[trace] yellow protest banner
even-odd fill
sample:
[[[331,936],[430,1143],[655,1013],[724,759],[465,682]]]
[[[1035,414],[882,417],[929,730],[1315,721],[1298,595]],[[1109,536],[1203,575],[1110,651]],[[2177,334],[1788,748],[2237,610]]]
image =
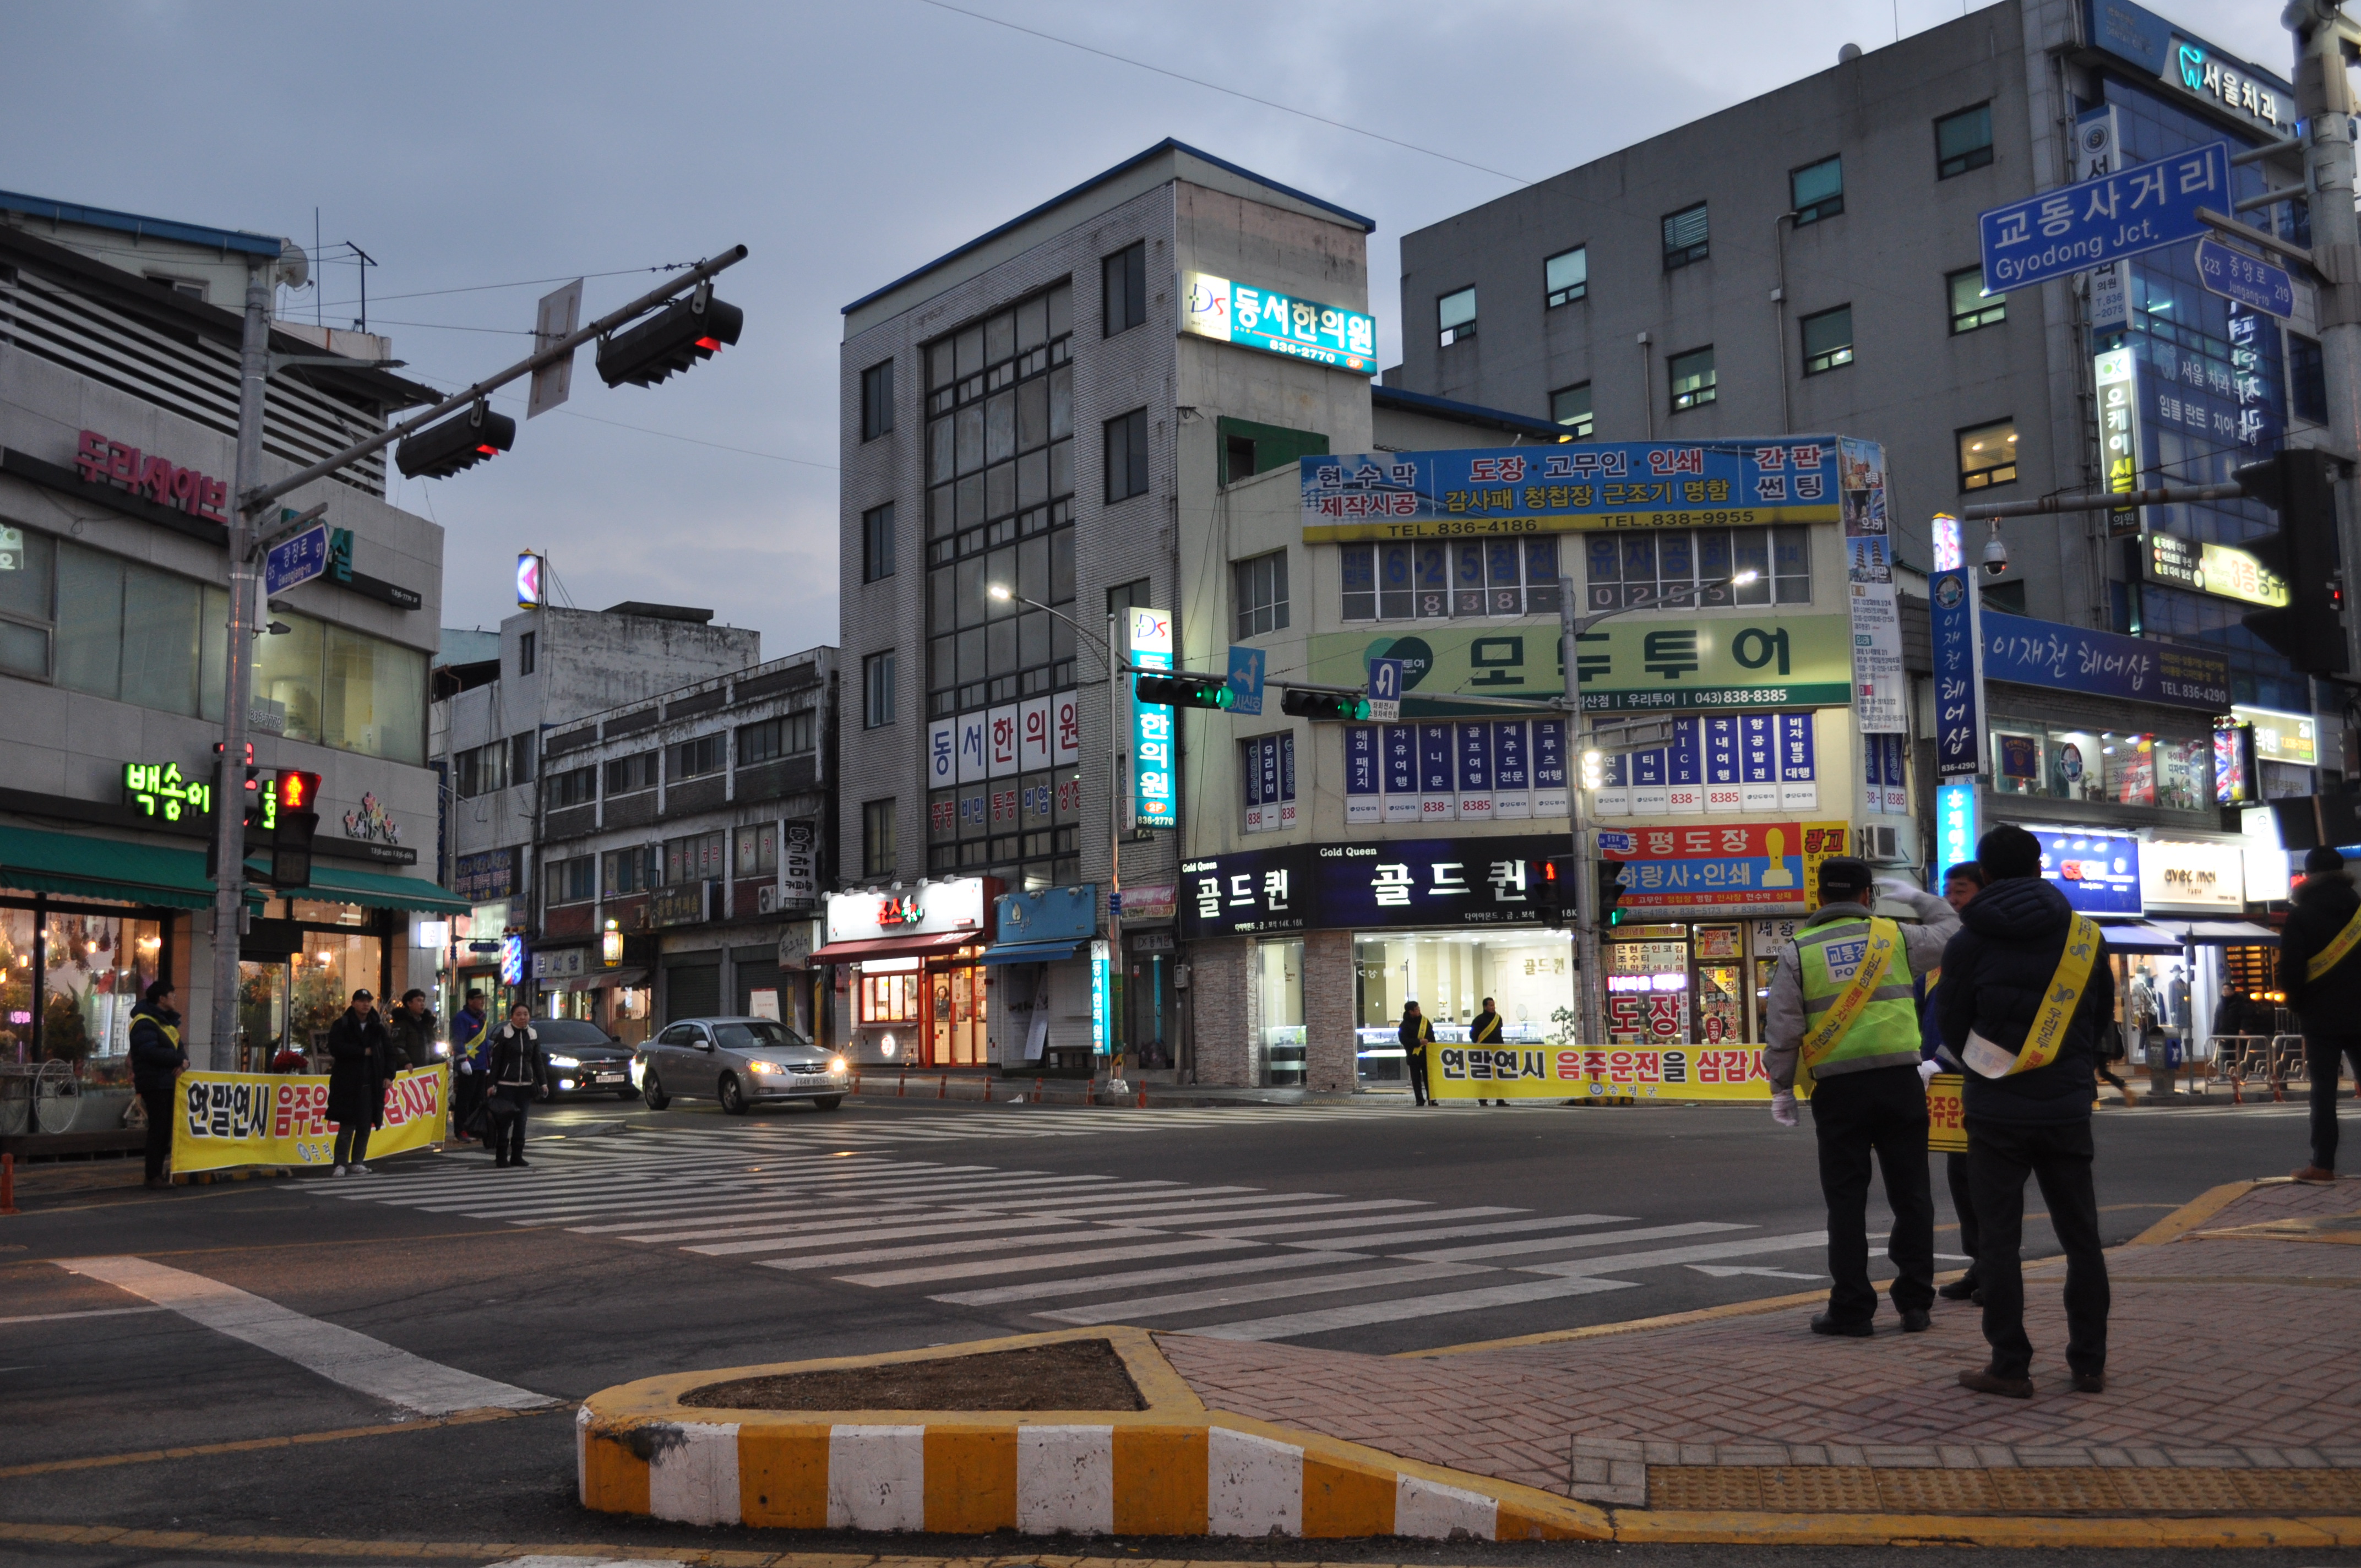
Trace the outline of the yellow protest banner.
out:
[[[1968,1147],[1963,1102],[1964,1076],[1957,1073],[1938,1073],[1928,1082],[1927,1094],[1929,1117],[1928,1149],[1932,1151],[1965,1153]]]
[[[330,1167],[338,1124],[327,1118],[329,1079],[324,1075],[271,1075],[189,1070],[176,1081],[179,1114],[172,1131],[171,1168],[175,1174],[248,1166]],[[370,1158],[432,1146],[445,1137],[449,1070],[448,1064],[401,1072],[386,1089],[384,1125],[371,1132],[368,1152]]]
[[[1519,1099],[1554,1100],[1631,1098],[1642,1101],[1769,1101],[1772,1092],[1759,1044],[1652,1047],[1509,1046],[1491,1047],[1430,1045],[1428,1085],[1433,1097],[1444,1100]]]

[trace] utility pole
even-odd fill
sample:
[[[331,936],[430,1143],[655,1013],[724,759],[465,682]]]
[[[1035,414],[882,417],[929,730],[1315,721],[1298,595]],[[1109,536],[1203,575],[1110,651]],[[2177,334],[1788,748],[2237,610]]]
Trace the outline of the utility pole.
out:
[[[2313,259],[2323,277],[2318,291],[2318,314],[2324,370],[2329,447],[2348,460],[2361,458],[2361,225],[2355,209],[2354,93],[2346,71],[2347,55],[2361,39],[2361,27],[2343,14],[2340,0],[2290,0],[2281,18],[2296,39],[2294,78],[2302,128]],[[2347,572],[2361,563],[2361,516],[2349,481],[2343,485],[2341,554]],[[2361,651],[2356,651],[2348,665],[2361,671]]]
[[[1576,614],[1576,587],[1572,577],[1560,577],[1561,657],[1565,688],[1568,807],[1576,883],[1576,984],[1579,1033],[1577,1045],[1605,1044],[1602,1007],[1604,979],[1599,970],[1600,947],[1597,928],[1595,862],[1590,833],[1587,832],[1582,770],[1587,746],[1587,719],[1579,693],[1577,640],[1588,623]]]
[[[212,946],[214,963],[209,1060],[214,1070],[234,1070],[245,887],[245,774],[258,578],[251,551],[255,510],[247,500],[260,485],[265,390],[269,367],[269,335],[273,260],[249,257],[242,336],[238,433],[227,541],[229,580],[223,746],[214,803],[216,866]]]

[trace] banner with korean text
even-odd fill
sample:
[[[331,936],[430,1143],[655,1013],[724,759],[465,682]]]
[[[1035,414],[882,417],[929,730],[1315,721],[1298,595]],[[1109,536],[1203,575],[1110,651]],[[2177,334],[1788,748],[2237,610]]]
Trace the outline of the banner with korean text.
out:
[[[1499,1099],[1565,1100],[1625,1098],[1645,1101],[1768,1101],[1771,1095],[1762,1046],[1741,1045],[1704,1046],[1556,1046],[1485,1048],[1441,1045],[1430,1047],[1429,1092],[1435,1098],[1455,1100]]]
[[[329,1168],[339,1124],[327,1117],[329,1079],[324,1075],[271,1075],[192,1070],[182,1073],[176,1083],[177,1118],[172,1131],[171,1168],[175,1174],[251,1166]],[[372,1158],[429,1147],[445,1138],[449,1067],[439,1066],[401,1072],[385,1091],[384,1124],[371,1132],[368,1153]]]

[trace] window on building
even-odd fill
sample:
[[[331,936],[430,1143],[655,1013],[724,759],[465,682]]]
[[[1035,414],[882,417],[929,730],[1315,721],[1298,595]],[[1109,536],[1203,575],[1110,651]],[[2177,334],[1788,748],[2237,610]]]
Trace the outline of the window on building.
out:
[[[1992,106],[1987,103],[1940,117],[1934,122],[1938,181],[1991,164],[1993,158]]]
[[[1011,584],[1018,596],[1046,606],[1066,607],[1073,597],[1074,453],[1071,350],[1072,289],[1063,282],[931,345],[926,351],[928,426],[927,525],[927,715],[937,719],[1070,686],[1074,684],[1073,632],[1048,613],[989,598],[989,583]]]
[[[1216,432],[1221,443],[1221,482],[1225,485],[1281,466],[1293,467],[1301,456],[1326,455],[1330,446],[1325,433],[1220,416],[1216,422]]]
[[[1795,225],[1799,227],[1844,212],[1841,157],[1831,157],[1790,171],[1791,204]]]
[[[1708,204],[1702,202],[1666,215],[1662,219],[1663,264],[1665,270],[1672,270],[1705,259],[1708,253]]]
[[[1585,606],[1587,612],[1640,608],[1795,605],[1811,603],[1809,531],[1806,524],[1721,529],[1643,531],[1584,535]],[[1751,579],[1741,586],[1732,579],[1751,574]]]
[[[774,874],[777,868],[777,825],[773,823],[740,826],[734,831],[735,851],[735,875],[741,878]]]
[[[896,801],[891,798],[866,802],[862,805],[862,875],[871,878],[891,876],[896,870],[895,828]]]
[[[1438,297],[1437,318],[1440,345],[1447,347],[1459,341],[1474,337],[1477,328],[1477,291],[1472,285]]]
[[[664,883],[674,887],[707,880],[718,880],[727,876],[728,833],[719,830],[665,840],[664,847]]]
[[[895,718],[895,652],[889,650],[865,658],[863,663],[864,726],[872,729],[893,724]]]
[[[805,709],[739,728],[738,766],[746,767],[783,757],[807,753],[814,750],[815,713]]]
[[[1714,348],[1708,346],[1670,356],[1668,363],[1668,378],[1672,411],[1680,411],[1716,401],[1717,389]]]
[[[866,443],[894,430],[894,362],[889,358],[862,372],[862,440]]]
[[[552,904],[584,902],[598,897],[599,861],[598,856],[585,856],[555,862],[548,868],[545,880]]]
[[[1548,258],[1544,264],[1546,308],[1554,308],[1587,298],[1587,246],[1580,246]]]
[[[534,674],[536,667],[537,633],[526,630],[519,636],[518,674],[522,676]]]
[[[534,732],[528,731],[510,737],[510,782],[518,784],[529,784],[535,777],[537,740]]]
[[[1112,336],[1143,323],[1146,319],[1146,243],[1142,240],[1103,258],[1104,336]]]
[[[1960,488],[1964,492],[2015,481],[2017,433],[2012,418],[1961,430],[1957,434]]]
[[[727,734],[724,730],[686,740],[672,747],[670,777],[675,782],[718,773],[726,766]]]
[[[1342,620],[1374,620],[1556,615],[1559,610],[1562,558],[1557,536],[1521,539],[1341,545]]]
[[[1590,440],[1595,433],[1591,383],[1585,382],[1553,392],[1551,401],[1551,412],[1554,422],[1566,427],[1575,440]]]
[[[657,783],[659,752],[652,751],[609,761],[605,765],[605,793],[610,799],[618,795],[654,788]]]
[[[1241,640],[1289,627],[1288,554],[1284,549],[1233,564],[1234,592],[1236,608],[1236,634]]]
[[[863,539],[863,582],[873,582],[894,576],[895,568],[895,505],[889,501],[864,512],[862,521]]]
[[[1850,304],[1802,317],[1803,375],[1809,377],[1850,363],[1855,356]]]
[[[586,806],[596,802],[598,787],[598,768],[593,764],[548,774],[544,780],[545,805],[548,809],[555,810]]]
[[[2178,733],[2092,731],[2067,723],[1996,717],[1991,719],[1994,794],[2215,813],[2214,747],[2209,735],[2185,729]]]
[[[1148,607],[1150,603],[1151,587],[1150,579],[1144,577],[1106,589],[1106,613],[1111,616],[1120,615],[1129,609]]]
[[[1948,274],[1946,278],[1952,335],[1960,334],[2005,321],[2005,293],[1986,293],[1981,267],[1966,269]]]
[[[456,752],[454,760],[455,791],[458,798],[472,798],[494,793],[508,786],[511,751],[508,740],[500,740]]]
[[[2290,331],[2287,334],[2290,411],[2296,418],[2324,425],[2327,421],[2327,400],[2322,348],[2318,341]]]
[[[1104,429],[1105,472],[1105,499],[1111,503],[1146,493],[1148,488],[1148,454],[1147,410],[1141,409],[1105,422]]]
[[[657,846],[638,846],[608,853],[601,857],[605,894],[610,898],[646,891],[661,884],[661,861]]]

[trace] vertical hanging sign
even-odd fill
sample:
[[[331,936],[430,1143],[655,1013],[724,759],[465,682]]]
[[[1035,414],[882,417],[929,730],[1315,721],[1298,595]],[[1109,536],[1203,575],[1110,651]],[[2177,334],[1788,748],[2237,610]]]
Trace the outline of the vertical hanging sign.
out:
[[[1137,828],[1177,828],[1176,716],[1173,707],[1131,701],[1131,817]],[[1164,672],[1173,668],[1172,612],[1134,606],[1127,612],[1129,662],[1136,670]]]
[[[2141,467],[2141,433],[2133,351],[2126,347],[2098,354],[2094,359],[2094,381],[2102,438],[2104,490],[2113,495],[2138,490]],[[2130,537],[2139,532],[2139,510],[2126,507],[2107,513],[2109,537]]]
[[[1935,748],[1937,780],[1971,779],[1989,771],[1987,733],[1983,722],[1984,700],[1983,644],[1981,631],[1980,599],[1965,560],[1960,519],[1938,513],[1932,521],[1936,570],[1930,581],[1930,623],[1935,704]]]
[[[1896,591],[1893,577],[1883,451],[1877,443],[1846,437],[1839,439],[1839,474],[1847,557],[1853,652],[1853,705],[1859,735],[1906,733],[1906,680],[1904,671]]]

